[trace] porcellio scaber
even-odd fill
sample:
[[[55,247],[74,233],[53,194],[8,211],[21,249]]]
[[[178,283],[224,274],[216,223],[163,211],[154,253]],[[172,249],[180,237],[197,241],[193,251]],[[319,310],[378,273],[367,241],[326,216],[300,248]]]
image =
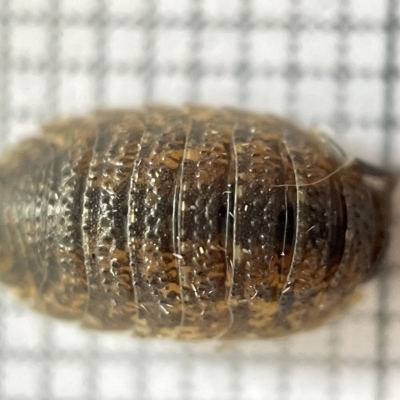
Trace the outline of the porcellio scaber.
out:
[[[38,310],[57,317],[81,321],[84,326],[104,330],[131,330],[135,336],[189,339],[220,338],[261,338],[285,334],[318,325],[346,304],[357,286],[376,273],[387,244],[390,200],[394,179],[390,173],[357,160],[349,160],[338,146],[316,130],[306,130],[289,121],[270,115],[258,115],[235,109],[216,109],[194,105],[181,107],[149,106],[141,110],[106,110],[83,117],[55,121],[45,126],[41,135],[26,140],[4,154],[0,164],[0,280],[15,289]]]

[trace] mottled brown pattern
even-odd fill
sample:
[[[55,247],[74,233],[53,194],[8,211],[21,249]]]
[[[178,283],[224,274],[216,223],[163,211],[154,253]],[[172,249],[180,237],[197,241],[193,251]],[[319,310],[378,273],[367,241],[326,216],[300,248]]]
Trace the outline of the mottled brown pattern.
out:
[[[215,109],[193,105],[180,108],[150,106],[141,111],[115,110],[98,112],[87,117],[58,121],[44,127],[42,135],[25,141],[4,154],[0,162],[0,279],[32,302],[39,311],[62,318],[79,320],[87,327],[108,330],[131,330],[135,336],[159,336],[183,339],[222,338],[261,338],[285,334],[315,326],[346,305],[355,288],[377,271],[386,247],[391,195],[395,180],[391,174],[357,160],[348,160],[339,147],[318,131],[305,130],[293,123],[271,115],[258,115],[236,109]]]

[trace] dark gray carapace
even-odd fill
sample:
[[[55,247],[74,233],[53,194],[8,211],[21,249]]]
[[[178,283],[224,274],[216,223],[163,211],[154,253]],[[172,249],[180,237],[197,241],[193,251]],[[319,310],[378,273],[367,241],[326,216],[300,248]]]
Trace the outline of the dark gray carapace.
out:
[[[45,126],[41,135],[23,142],[3,156],[0,166],[0,280],[18,290],[22,297],[30,299],[37,309],[57,317],[80,320],[85,326],[108,330],[130,330],[137,336],[156,336],[196,339],[215,337],[230,338],[261,338],[284,334],[318,325],[334,312],[342,308],[358,285],[374,274],[386,247],[391,193],[394,183],[393,175],[356,160],[348,160],[339,147],[317,131],[306,131],[291,122],[270,115],[262,116],[238,110],[227,110],[193,106],[178,108],[154,106],[142,110],[104,111],[81,118],[61,120]]]

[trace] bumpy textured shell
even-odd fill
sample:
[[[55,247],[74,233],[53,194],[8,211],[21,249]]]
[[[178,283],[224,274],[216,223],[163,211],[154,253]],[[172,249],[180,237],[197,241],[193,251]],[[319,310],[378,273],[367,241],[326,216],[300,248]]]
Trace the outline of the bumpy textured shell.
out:
[[[292,123],[273,116],[262,116],[240,111],[187,106],[180,109],[155,106],[139,110],[104,111],[86,117],[54,122],[45,127],[41,136],[27,140],[3,156],[0,173],[0,279],[15,288],[39,310],[58,317],[79,320],[86,326],[100,329],[131,330],[137,336],[161,336],[191,339],[215,337],[232,338],[259,338],[283,334],[317,325],[333,312],[341,308],[358,284],[373,274],[385,247],[390,192],[393,182],[389,174],[357,161],[348,161],[341,150],[323,135],[315,131],[305,131]]]

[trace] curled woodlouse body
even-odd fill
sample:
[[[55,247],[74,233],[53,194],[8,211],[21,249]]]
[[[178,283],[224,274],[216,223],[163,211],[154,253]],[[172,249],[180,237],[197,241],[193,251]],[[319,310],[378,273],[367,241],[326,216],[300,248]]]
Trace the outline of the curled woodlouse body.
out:
[[[58,121],[44,127],[41,136],[29,139],[4,155],[0,165],[0,280],[18,289],[22,296],[30,299],[39,310],[61,318],[80,320],[85,326],[102,329],[131,330],[138,336],[159,336],[193,339],[214,337],[231,338],[260,338],[283,334],[317,325],[344,305],[358,284],[373,275],[386,247],[391,191],[395,181],[390,174],[356,160],[348,160],[342,150],[321,133],[303,130],[291,122],[269,115],[264,116],[233,109],[216,109],[188,105],[181,108],[150,106],[141,111],[126,110],[97,112],[87,117]]]

